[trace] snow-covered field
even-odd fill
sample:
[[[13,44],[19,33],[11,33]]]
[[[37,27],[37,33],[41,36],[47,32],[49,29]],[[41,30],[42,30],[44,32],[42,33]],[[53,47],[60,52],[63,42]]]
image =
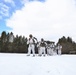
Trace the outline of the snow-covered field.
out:
[[[30,56],[26,56],[26,54],[8,54],[0,53],[0,75],[76,75],[76,55],[65,55],[57,56],[59,55],[51,56],[47,56],[43,57],[42,55],[42,57],[36,56],[34,57]]]

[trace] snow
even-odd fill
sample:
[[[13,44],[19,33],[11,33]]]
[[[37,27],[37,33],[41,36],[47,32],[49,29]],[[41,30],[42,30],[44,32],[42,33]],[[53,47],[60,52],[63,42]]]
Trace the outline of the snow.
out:
[[[76,75],[76,55],[61,55],[57,56],[59,55],[49,56],[44,56],[46,57],[42,56],[40,57],[36,55],[35,57],[32,57],[32,55],[30,56],[25,55],[27,54],[13,54],[9,53],[9,54],[4,53],[0,53],[0,75]]]

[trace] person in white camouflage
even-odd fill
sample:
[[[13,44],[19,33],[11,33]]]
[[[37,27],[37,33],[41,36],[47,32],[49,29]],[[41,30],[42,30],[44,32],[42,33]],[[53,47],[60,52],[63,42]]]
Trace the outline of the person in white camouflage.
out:
[[[43,38],[42,38],[40,42],[39,43],[39,56],[42,56],[42,53],[45,57],[46,51],[45,50],[46,44]]]
[[[51,54],[51,44],[48,40],[46,45],[47,55],[50,56]]]
[[[51,44],[51,55],[54,55],[54,51],[55,45],[53,41]]]
[[[57,54],[60,55],[62,54],[62,46],[59,44],[57,44]]]
[[[32,35],[31,33],[29,36],[29,38],[27,42],[28,46],[29,44],[28,49],[28,55],[26,56],[30,56],[32,50],[33,56],[35,56],[35,41],[33,36]]]

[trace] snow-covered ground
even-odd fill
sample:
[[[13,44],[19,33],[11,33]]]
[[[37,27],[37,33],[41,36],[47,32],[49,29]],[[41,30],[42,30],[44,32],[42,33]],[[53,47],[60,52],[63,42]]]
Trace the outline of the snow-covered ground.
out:
[[[26,56],[26,54],[8,54],[0,53],[0,75],[76,75],[76,55],[65,55],[57,56],[59,55],[51,56],[44,56],[46,57],[42,56],[43,57],[36,56],[34,57],[30,56]]]

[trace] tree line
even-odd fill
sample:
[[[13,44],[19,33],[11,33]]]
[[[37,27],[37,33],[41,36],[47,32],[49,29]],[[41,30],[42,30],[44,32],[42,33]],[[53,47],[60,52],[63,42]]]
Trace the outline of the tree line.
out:
[[[1,33],[0,40],[0,52],[5,53],[27,53],[28,50],[27,39],[25,36],[17,36],[19,35],[14,36],[15,35],[11,32],[12,33],[6,33],[6,31],[4,31]],[[62,54],[76,54],[76,44],[72,39],[72,38],[68,36],[69,37],[61,36],[63,37],[59,38],[57,43],[58,45],[58,43],[62,45]],[[10,38],[10,34],[13,35],[14,37],[13,41],[10,41],[11,37]],[[34,47],[36,48],[36,53],[38,53],[37,48],[38,47]],[[49,42],[51,42],[50,39]]]
[[[64,36],[58,40],[58,44],[59,42],[61,44],[63,48],[62,49],[62,53],[65,54],[76,54],[76,45],[75,41],[73,41],[71,37],[67,37],[67,38]]]
[[[11,53],[26,53],[27,51],[27,37],[26,39],[24,35],[23,37],[21,36],[16,35],[16,38],[15,36],[13,42],[8,41],[10,40],[9,35],[12,34],[13,35],[12,31],[11,33],[6,33],[4,30],[1,34],[0,41],[0,52]]]

